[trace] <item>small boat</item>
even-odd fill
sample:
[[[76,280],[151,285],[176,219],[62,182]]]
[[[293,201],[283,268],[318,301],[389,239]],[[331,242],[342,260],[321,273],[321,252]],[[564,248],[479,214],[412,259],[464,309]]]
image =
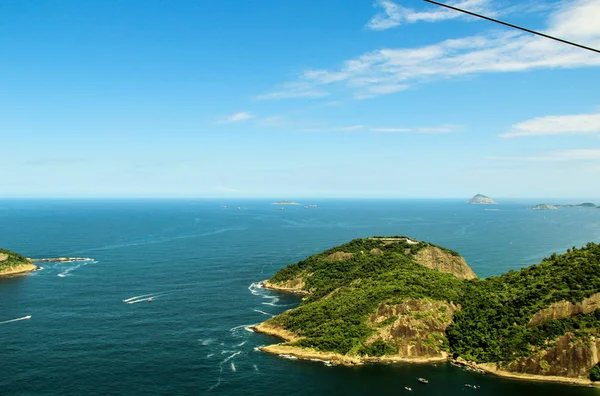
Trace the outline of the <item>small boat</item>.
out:
[[[153,297],[151,297],[147,299],[147,302],[152,302],[153,301]]]
[[[428,384],[429,381],[427,379],[420,377],[416,379],[421,383],[426,384]]]
[[[465,384],[465,387],[469,388],[473,388],[474,387],[470,384]]]
[[[412,390],[412,388],[408,387],[404,387],[405,390],[411,392]]]

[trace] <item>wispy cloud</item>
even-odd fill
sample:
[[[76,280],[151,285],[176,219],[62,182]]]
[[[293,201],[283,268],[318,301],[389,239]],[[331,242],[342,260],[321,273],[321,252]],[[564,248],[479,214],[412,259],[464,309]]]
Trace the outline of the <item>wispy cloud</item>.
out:
[[[400,6],[396,2],[389,0],[379,0],[375,2],[374,6],[382,9],[365,25],[369,29],[377,31],[385,30],[405,24],[421,22],[435,22],[458,18],[462,18],[475,20],[475,18],[453,10],[432,5],[425,11],[418,11],[413,9]],[[462,0],[458,1],[450,1],[446,4],[477,13],[481,13],[491,17],[516,13],[522,14],[526,12],[534,12],[547,9],[552,5],[548,4],[540,5],[539,2],[523,1],[516,5],[508,5],[505,1],[479,0]]]
[[[301,82],[291,82],[283,84],[276,90],[268,93],[255,96],[254,100],[269,100],[278,99],[301,98],[318,98],[327,96],[330,94],[323,90],[317,88],[310,84]]]
[[[409,8],[403,7],[392,1],[388,0],[380,0],[375,3],[376,7],[383,8],[367,23],[366,27],[370,29],[379,31],[389,29],[406,23],[425,22],[433,22],[461,17],[464,17],[464,14],[451,10],[436,6],[426,11],[419,11]],[[449,5],[467,9],[472,12],[485,13],[489,15],[496,15],[496,9],[490,0],[464,0],[460,1],[448,2]]]
[[[460,125],[443,125],[441,126],[430,127],[412,128],[371,128],[369,131],[379,133],[406,133],[429,134],[437,134],[450,133],[458,131],[462,126]]]
[[[555,162],[574,161],[595,161],[600,160],[600,149],[567,149],[565,150],[559,150],[547,152],[532,156],[490,156],[485,158],[492,161],[508,162],[525,161]]]
[[[600,133],[600,112],[593,114],[566,115],[552,116],[548,116],[535,118],[513,125],[511,131],[500,135],[502,137],[544,136],[553,135],[564,135],[583,134]]]
[[[240,122],[246,121],[252,118],[255,118],[253,114],[249,112],[239,112],[225,117],[218,121],[216,122],[219,124],[235,123]]]
[[[363,125],[351,125],[347,126],[322,127],[314,128],[305,128],[297,130],[300,132],[344,132],[365,131],[375,133],[403,133],[426,134],[430,134],[449,133],[458,131],[463,126],[457,125],[445,125],[429,127],[411,128],[385,127],[370,127]]]
[[[308,128],[304,128],[297,130],[300,132],[348,132],[364,130],[366,126],[360,125],[350,125],[348,126],[338,126],[328,127]]]
[[[309,69],[300,74],[298,81],[282,86],[281,90],[265,95],[272,99],[291,97],[310,97],[323,96],[334,89],[349,90],[355,98],[362,99],[401,91],[421,83],[487,73],[518,72],[537,69],[562,69],[600,66],[600,58],[597,54],[529,34],[511,31],[502,33],[491,33],[447,40],[428,46],[412,48],[392,48],[376,50],[346,61],[337,69]],[[575,39],[587,45],[600,47],[600,0],[581,0],[562,3],[562,7],[552,12],[548,17],[546,31],[570,39]]]

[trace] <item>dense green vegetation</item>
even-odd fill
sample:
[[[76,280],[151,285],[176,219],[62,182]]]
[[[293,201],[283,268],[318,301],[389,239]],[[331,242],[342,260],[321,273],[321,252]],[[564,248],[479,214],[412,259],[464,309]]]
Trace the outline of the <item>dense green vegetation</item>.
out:
[[[28,263],[26,258],[14,252],[4,249],[0,248],[0,272],[8,268],[16,265]]]
[[[455,314],[454,323],[448,330],[448,338],[453,350],[467,359],[483,362],[511,361],[518,357],[527,356],[532,352],[532,346],[543,345],[539,329],[526,327],[533,314],[554,302],[565,300],[576,303],[593,294],[600,292],[600,246],[591,243],[581,249],[571,249],[565,254],[560,256],[555,254],[536,265],[517,271],[512,271],[499,277],[491,277],[484,280],[465,282],[463,298],[460,302],[464,309]],[[553,340],[566,332],[552,331],[548,330],[543,334]],[[582,321],[584,317],[571,318],[576,321]]]
[[[595,382],[598,381],[600,381],[600,364],[598,364],[592,368],[589,373],[590,373],[590,379]]]
[[[410,298],[424,298],[460,304],[462,308],[455,313],[454,320],[446,332],[448,350],[470,360],[481,362],[511,362],[551,346],[553,341],[568,332],[584,338],[597,333],[600,323],[600,310],[584,315],[549,321],[533,328],[527,326],[533,315],[554,302],[565,300],[576,303],[600,291],[600,246],[591,242],[581,249],[572,248],[562,255],[553,254],[537,265],[502,275],[481,280],[460,280],[454,276],[426,268],[413,260],[413,255],[430,244],[423,242],[416,245],[403,241],[386,245],[375,239],[357,239],[306,259],[281,270],[270,280],[275,283],[303,277],[305,282],[304,289],[312,292],[297,308],[276,317],[271,321],[303,336],[297,345],[348,354],[367,354],[374,356],[394,353],[392,347],[382,342],[366,346],[365,342],[374,331],[374,326],[368,324],[369,315],[373,314],[381,302],[400,303]],[[352,257],[337,261],[327,257],[336,252],[353,253]],[[600,375],[600,369],[594,368],[590,376]],[[373,254],[371,249],[378,249],[384,254]]]

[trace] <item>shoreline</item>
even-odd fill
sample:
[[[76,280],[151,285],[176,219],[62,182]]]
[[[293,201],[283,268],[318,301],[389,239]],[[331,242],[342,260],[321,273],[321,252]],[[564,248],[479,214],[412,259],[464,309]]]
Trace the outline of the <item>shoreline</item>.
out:
[[[496,363],[482,363],[478,364],[467,364],[468,367],[474,367],[496,376],[507,378],[541,382],[561,383],[566,385],[583,386],[595,388],[600,388],[600,382],[593,382],[589,379],[554,376],[547,376],[531,374],[510,372],[499,369],[498,368]]]
[[[438,363],[448,361],[448,355],[444,352],[440,357],[412,357],[390,356],[375,357],[365,356],[352,356],[344,355],[334,352],[325,352],[316,350],[312,348],[308,348],[286,345],[287,342],[295,342],[302,339],[294,333],[271,325],[265,322],[252,327],[255,332],[274,336],[284,340],[286,343],[273,344],[259,348],[261,351],[289,358],[291,356],[297,359],[323,362],[327,365],[359,366],[368,363],[399,363],[422,364]]]
[[[324,352],[309,348],[285,345],[289,342],[295,342],[301,339],[298,335],[285,329],[273,326],[266,321],[250,328],[255,332],[278,337],[286,342],[259,347],[259,351],[277,355],[284,358],[306,360],[325,363],[327,366],[342,365],[350,367],[363,365],[369,363],[394,363],[427,364],[448,362],[458,367],[483,374],[489,374],[504,378],[551,383],[559,383],[567,385],[600,388],[600,382],[593,382],[589,379],[554,376],[548,376],[511,372],[498,369],[497,363],[479,363],[469,362],[461,358],[453,359],[445,352],[439,357],[408,358],[397,356],[370,357],[348,356],[333,352]],[[271,290],[289,292],[299,294],[309,294],[304,291],[300,292],[288,289],[274,287],[267,281],[259,282],[260,286]]]
[[[258,282],[258,287],[263,288],[270,290],[281,292],[289,293],[299,295],[307,295],[310,293],[306,291],[296,287],[292,287],[288,288],[282,286],[278,286],[274,285],[267,280],[262,281]]]
[[[0,272],[0,277],[10,277],[14,276],[25,275],[29,273],[40,269],[40,267],[30,263],[23,263],[25,264],[20,264],[6,269]]]

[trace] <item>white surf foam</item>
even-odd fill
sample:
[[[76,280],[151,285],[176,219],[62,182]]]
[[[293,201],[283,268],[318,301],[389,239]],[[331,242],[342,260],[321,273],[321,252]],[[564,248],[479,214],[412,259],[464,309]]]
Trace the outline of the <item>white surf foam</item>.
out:
[[[269,313],[256,309],[254,309],[254,311],[265,315],[273,317],[274,316],[276,315],[274,315]]]

